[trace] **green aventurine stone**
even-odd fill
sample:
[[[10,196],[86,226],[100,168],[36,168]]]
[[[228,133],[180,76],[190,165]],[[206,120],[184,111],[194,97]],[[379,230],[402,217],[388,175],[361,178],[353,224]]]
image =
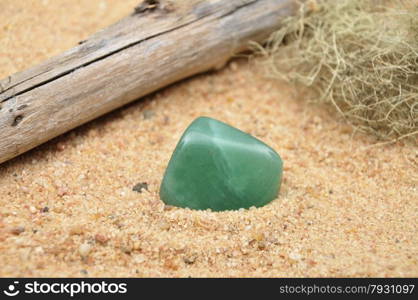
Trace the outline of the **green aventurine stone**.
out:
[[[280,186],[282,174],[282,161],[279,155],[270,147],[250,135],[219,121],[206,117],[199,117],[186,130],[177,145],[166,170],[160,189],[160,197],[167,204],[180,207],[187,207],[193,209],[211,209],[215,211],[232,210],[254,206],[258,207],[263,206],[277,197]]]

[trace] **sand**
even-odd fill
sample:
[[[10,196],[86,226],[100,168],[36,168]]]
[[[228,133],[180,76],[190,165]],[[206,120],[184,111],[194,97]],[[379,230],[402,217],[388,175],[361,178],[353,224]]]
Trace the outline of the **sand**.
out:
[[[250,62],[244,59],[233,61],[223,70],[198,76],[167,88],[68,133],[0,166],[0,276],[119,276],[218,277],[287,276],[339,276],[418,276],[418,148],[404,142],[370,147],[377,142],[374,137],[356,133],[328,107],[309,104],[288,85],[266,79],[256,61]],[[203,115],[222,120],[259,138],[277,150],[284,160],[284,178],[279,198],[262,208],[218,213],[167,207],[159,200],[158,191],[166,165],[179,137],[192,120]],[[0,0],[0,77],[25,69],[76,44],[94,32],[131,12],[137,1],[96,1],[84,0],[28,1]],[[138,183],[147,183],[148,188],[137,192],[132,189]]]

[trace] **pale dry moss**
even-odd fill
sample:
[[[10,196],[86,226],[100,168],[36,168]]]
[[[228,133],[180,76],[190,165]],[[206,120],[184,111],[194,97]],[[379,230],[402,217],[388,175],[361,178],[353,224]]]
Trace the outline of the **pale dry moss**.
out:
[[[314,101],[332,103],[340,114],[359,130],[376,133],[381,138],[388,140],[397,140],[408,137],[416,141],[418,130],[418,7],[416,3],[404,1],[391,1],[390,8],[381,1],[360,0],[323,1],[306,1],[296,16],[285,19],[282,28],[271,36],[266,47],[258,47],[258,52],[266,56],[265,62],[270,76],[294,83],[299,87],[307,87],[314,92]]]

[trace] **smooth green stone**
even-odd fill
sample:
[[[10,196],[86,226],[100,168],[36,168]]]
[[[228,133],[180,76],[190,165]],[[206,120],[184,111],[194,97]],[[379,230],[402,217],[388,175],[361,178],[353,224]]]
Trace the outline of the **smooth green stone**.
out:
[[[262,142],[248,134],[219,121],[206,117],[199,117],[186,130],[177,145],[166,170],[160,189],[160,197],[167,204],[180,207],[187,207],[193,209],[210,209],[214,211],[231,210],[254,206],[258,207],[263,206],[277,197],[280,186],[282,174],[282,161],[279,155],[271,148]]]

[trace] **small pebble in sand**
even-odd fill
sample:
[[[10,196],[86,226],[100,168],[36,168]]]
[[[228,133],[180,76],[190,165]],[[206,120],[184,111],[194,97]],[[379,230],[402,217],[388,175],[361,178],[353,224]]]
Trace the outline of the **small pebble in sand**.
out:
[[[169,205],[165,204],[163,209],[165,210],[163,211],[170,211],[174,209],[176,207]]]
[[[131,254],[131,253],[133,250],[133,246],[129,244],[122,244],[120,248],[123,253],[127,254]]]
[[[98,243],[103,245],[107,243],[109,239],[109,238],[104,235],[100,234],[96,234],[95,237],[95,241]]]
[[[289,254],[289,258],[296,261],[301,260],[302,256],[296,251],[294,251]]]
[[[134,256],[133,259],[135,263],[142,263],[146,261],[146,257],[145,256],[141,254],[138,254]]]
[[[151,110],[144,110],[143,112],[143,116],[144,120],[151,119],[155,114],[155,112]]]
[[[266,243],[263,241],[259,241],[258,244],[258,248],[257,246],[258,250],[265,250],[266,248]]]
[[[134,191],[141,193],[142,193],[142,190],[147,190],[148,192],[148,183],[144,182],[136,184],[133,188],[133,192]]]
[[[71,228],[69,233],[71,234],[69,235],[82,235],[84,231],[84,227],[81,225],[76,225]]]
[[[66,147],[64,143],[62,142],[58,142],[56,146],[56,147],[58,151],[61,151],[65,150]]]
[[[25,228],[22,226],[17,226],[13,228],[10,231],[11,233],[15,235],[19,235],[25,231]]]
[[[30,206],[29,209],[29,211],[33,214],[34,214],[38,211],[37,210],[34,206]]]
[[[44,251],[43,247],[39,246],[34,249],[34,253],[39,254],[43,254],[44,252]]]
[[[183,260],[185,263],[191,265],[189,264],[194,264],[197,258],[196,255],[191,255],[193,256],[184,257]]]
[[[79,254],[83,257],[87,257],[91,250],[91,245],[87,244],[88,243],[84,243],[79,246]]]

